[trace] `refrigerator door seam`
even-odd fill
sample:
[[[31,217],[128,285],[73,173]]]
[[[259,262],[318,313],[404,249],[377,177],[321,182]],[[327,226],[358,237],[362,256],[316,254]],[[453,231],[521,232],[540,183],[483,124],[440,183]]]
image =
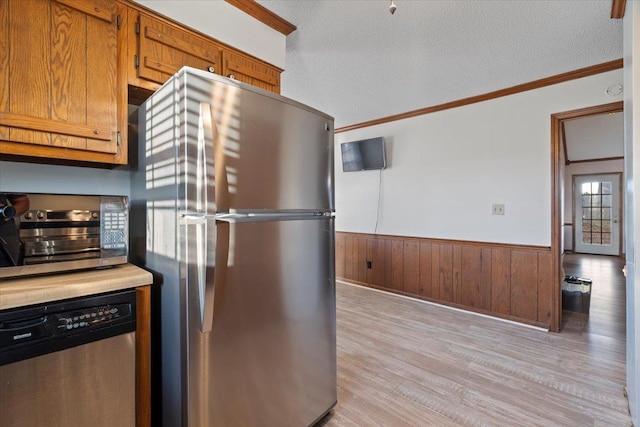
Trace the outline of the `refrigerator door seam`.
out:
[[[273,221],[302,220],[321,220],[335,217],[329,212],[315,212],[313,213],[258,213],[240,214],[236,213],[224,214],[217,214],[209,219],[211,219],[220,222],[227,222],[231,223],[238,222],[250,222]]]

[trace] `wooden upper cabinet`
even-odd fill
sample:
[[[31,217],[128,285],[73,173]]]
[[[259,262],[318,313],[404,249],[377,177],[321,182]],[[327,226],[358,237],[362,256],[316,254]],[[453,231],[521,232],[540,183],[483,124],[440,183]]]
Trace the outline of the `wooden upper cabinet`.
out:
[[[127,28],[126,41],[128,54],[127,81],[131,88],[142,88],[152,92],[184,66],[188,66],[232,78],[278,93],[280,92],[280,69],[228,46],[198,32],[181,25],[167,18],[162,17],[145,8],[129,3],[129,7],[124,21]]]
[[[223,74],[227,77],[265,89],[276,93],[280,93],[280,70],[268,64],[257,61],[251,57],[234,50],[226,49],[223,53]]]
[[[0,0],[0,154],[4,154],[119,164],[127,163],[126,147],[119,143],[118,114],[123,107],[119,94],[117,64],[118,57],[116,4],[114,0]]]
[[[144,13],[139,13],[138,21],[134,23],[134,30],[137,36],[134,40],[138,42],[138,48],[133,58],[134,66],[137,71],[131,84],[145,86],[137,79],[145,80],[158,84],[162,84],[178,71],[184,65],[220,74],[222,47],[216,43],[187,30],[155,18]]]

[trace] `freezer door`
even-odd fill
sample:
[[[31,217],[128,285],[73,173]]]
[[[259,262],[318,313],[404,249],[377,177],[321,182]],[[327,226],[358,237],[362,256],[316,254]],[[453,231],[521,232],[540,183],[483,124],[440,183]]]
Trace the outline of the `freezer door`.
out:
[[[207,177],[208,191],[198,190],[195,185],[187,184],[187,209],[201,211],[205,205],[197,201],[207,194],[210,207],[215,201],[215,212],[292,211],[330,211],[334,209],[333,181],[334,177],[333,142],[333,119],[306,106],[276,95],[250,88],[210,74],[184,71],[182,75],[184,92],[184,122],[181,126],[186,135],[181,153],[186,153],[185,174],[187,183],[194,182],[198,175]],[[207,153],[206,167],[189,168],[203,151]],[[203,144],[207,147],[205,151],[195,148]],[[211,115],[210,120],[202,115]]]
[[[188,401],[188,426],[309,426],[336,404],[335,284],[332,216],[313,219],[230,223],[222,222],[207,224],[210,251],[228,250],[226,256],[210,255],[218,265],[208,268],[206,280],[214,290],[212,327],[203,324],[202,298],[206,293],[197,281],[188,281]]]

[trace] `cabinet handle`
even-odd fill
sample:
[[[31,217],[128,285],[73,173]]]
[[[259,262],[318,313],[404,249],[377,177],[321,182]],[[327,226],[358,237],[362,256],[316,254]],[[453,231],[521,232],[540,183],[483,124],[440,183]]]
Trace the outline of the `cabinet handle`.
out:
[[[228,78],[233,79],[235,79],[235,75],[231,74],[229,74]]]
[[[215,68],[213,66],[209,66],[208,68],[207,66],[207,71],[213,73],[215,73]]]

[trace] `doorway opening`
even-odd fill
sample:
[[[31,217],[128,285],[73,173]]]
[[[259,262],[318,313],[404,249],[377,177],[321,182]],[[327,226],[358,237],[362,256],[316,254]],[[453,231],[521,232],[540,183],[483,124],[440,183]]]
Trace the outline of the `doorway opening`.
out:
[[[576,129],[580,129],[584,121],[604,119],[623,111],[623,101],[555,114],[551,115],[552,141],[552,233],[551,237],[552,275],[555,281],[552,296],[552,314],[550,330],[556,332],[562,330],[562,284],[564,280],[563,259],[565,253],[575,253],[588,247],[590,253],[598,247],[606,246],[610,249],[613,244],[602,245],[603,236],[607,242],[614,236],[608,235],[609,229],[618,227],[618,242],[614,243],[620,255],[622,228],[619,213],[623,211],[619,205],[615,207],[609,201],[609,184],[602,184],[616,181],[619,195],[621,171],[610,170],[612,161],[623,165],[623,152],[618,155],[606,155],[609,141],[599,141],[593,137],[591,143],[579,144],[567,144],[575,135],[579,136]],[[618,177],[604,177],[600,181],[596,176],[607,172]],[[571,183],[577,181],[578,187],[571,191]],[[605,204],[612,205],[609,209],[602,209],[603,199]],[[613,222],[614,212],[617,212],[617,223]],[[602,221],[602,215],[612,217]],[[624,138],[620,136],[620,148]],[[581,175],[592,178],[580,179]],[[580,215],[576,213],[580,204]],[[583,201],[583,182],[585,192]],[[580,232],[575,232],[578,225]],[[580,240],[576,243],[578,233]],[[597,126],[598,131],[603,126]],[[599,239],[600,243],[594,244]]]
[[[617,172],[612,174],[573,175],[573,241],[571,245],[573,252],[586,254],[619,256],[621,252],[621,193],[620,193],[622,173]],[[623,167],[621,158],[619,167]],[[565,244],[565,253],[568,246]]]

